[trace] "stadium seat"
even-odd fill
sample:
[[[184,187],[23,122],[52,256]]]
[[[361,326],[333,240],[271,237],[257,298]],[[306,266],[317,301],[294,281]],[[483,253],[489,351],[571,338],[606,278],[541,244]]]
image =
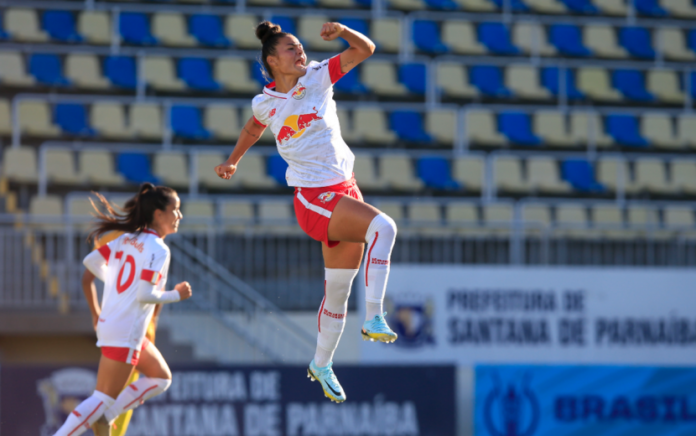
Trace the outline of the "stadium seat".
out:
[[[641,71],[624,69],[617,69],[612,72],[612,77],[613,87],[619,90],[626,99],[643,102],[651,102],[655,100],[654,95],[647,91],[645,87],[645,79]]]
[[[205,108],[204,119],[205,129],[211,132],[216,139],[229,140],[236,140],[240,133],[239,121],[236,107],[220,104],[210,105]]]
[[[573,141],[584,146],[594,141],[596,148],[602,148],[608,147],[614,144],[613,138],[605,133],[604,125],[601,119],[597,113],[592,113],[584,112],[571,112],[570,124],[571,137]]]
[[[624,192],[629,193],[633,191],[633,186],[630,177],[628,167],[625,161],[617,159],[599,159],[597,166],[596,177],[598,182],[611,192],[615,192],[619,190],[619,187],[623,182]]]
[[[443,10],[455,10],[459,9],[459,4],[452,0],[424,0],[428,7],[432,9]]]
[[[657,0],[634,0],[634,6],[637,12],[640,14],[652,17],[655,17],[659,18],[668,16],[669,14],[664,8],[659,5]]]
[[[73,42],[78,43],[83,41],[83,38],[76,30],[74,17],[72,13],[68,11],[49,10],[44,12],[43,17],[43,29],[49,34],[51,38],[63,42]]]
[[[171,58],[163,56],[149,56],[144,58],[144,76],[147,83],[157,90],[168,91],[180,91],[185,89],[185,85],[183,81],[176,77],[174,68]]]
[[[605,15],[613,15],[626,17],[628,10],[625,0],[593,0],[595,5],[599,7],[601,13]]]
[[[661,3],[663,7],[669,11],[671,15],[675,17],[684,18],[696,18],[696,8],[690,0],[662,0]]]
[[[197,45],[196,40],[188,33],[185,19],[183,15],[178,13],[157,13],[153,15],[152,24],[153,34],[161,44],[166,46],[193,47]]]
[[[477,88],[479,92],[485,96],[502,98],[505,97],[511,97],[512,95],[511,91],[503,85],[501,68],[496,66],[475,65],[471,67],[470,71],[471,77],[471,83]]]
[[[527,4],[533,11],[546,14],[561,14],[569,12],[563,3],[555,0],[526,0]]]
[[[105,45],[110,43],[112,38],[111,22],[109,14],[103,11],[83,11],[79,13],[77,27],[79,34],[83,36],[86,42]]]
[[[55,123],[61,128],[64,133],[80,136],[94,136],[98,133],[94,129],[90,127],[87,121],[87,114],[84,106],[80,104],[64,103],[60,103],[55,105]]]
[[[459,20],[447,20],[442,24],[443,28],[442,32],[444,44],[450,48],[452,52],[459,54],[481,55],[487,52],[486,48],[477,40],[475,30],[472,24],[468,22]]]
[[[565,114],[559,111],[553,110],[544,110],[536,112],[533,116],[533,132],[540,137],[545,145],[563,147],[571,147],[578,144],[571,138],[567,132]]]
[[[282,0],[250,0],[249,3],[251,5],[275,6],[278,6],[282,4]]]
[[[401,97],[408,93],[407,88],[396,80],[396,74],[392,62],[377,60],[379,61],[370,61],[365,63],[361,66],[362,80],[364,84],[378,95],[395,96]]]
[[[409,223],[412,227],[416,227],[418,233],[435,236],[446,234],[442,228],[441,208],[439,204],[431,201],[419,201],[408,204],[408,213]]]
[[[657,233],[655,229],[659,224],[659,219],[656,210],[651,207],[639,206],[628,206],[627,211],[628,225],[634,235],[640,237],[653,236]]]
[[[200,109],[194,106],[174,105],[171,109],[171,128],[174,134],[183,138],[204,140],[208,139],[212,136],[210,132],[203,127],[201,120],[201,116]]]
[[[610,85],[610,80],[608,71],[602,68],[596,67],[583,67],[578,70],[578,89],[591,99],[601,101],[614,102],[622,100],[621,95],[614,89]]]
[[[295,216],[292,209],[292,205],[286,201],[282,200],[264,200],[258,204],[258,214],[259,224],[263,227],[263,231],[270,234],[286,234],[299,233],[300,229],[295,222]]]
[[[652,93],[662,102],[676,104],[683,104],[685,95],[681,90],[679,76],[682,73],[666,70],[649,70],[647,77],[647,90]]]
[[[44,196],[35,196],[30,199],[29,210],[30,218],[39,221],[31,224],[44,230],[55,231],[60,231],[64,228],[59,224],[63,219],[64,212],[62,198],[59,196],[48,195]]]
[[[321,15],[304,15],[299,17],[298,26],[298,37],[305,42],[310,50],[329,51],[335,52],[340,50],[345,46],[338,39],[331,41],[325,41],[320,35],[321,29],[324,23],[332,21],[328,17]]]
[[[669,114],[658,112],[652,112],[642,114],[641,127],[641,135],[648,140],[651,144],[657,148],[668,149],[674,150],[683,148],[673,131],[672,120]]]
[[[352,69],[347,73],[339,80],[334,84],[334,89],[341,92],[352,94],[365,94],[369,92],[368,88],[363,84],[359,80],[359,70],[357,67]]]
[[[257,93],[260,91],[259,86],[251,77],[247,61],[243,59],[227,58],[219,58],[215,61],[214,70],[214,79],[226,89],[236,92]]]
[[[638,121],[636,117],[632,115],[618,114],[607,115],[607,133],[612,136],[617,143],[624,146],[637,147],[645,147],[649,146],[648,141],[639,134]]]
[[[11,35],[7,32],[6,32],[4,27],[4,23],[2,19],[2,15],[0,13],[0,40],[7,40],[11,39]]]
[[[260,20],[256,16],[235,13],[228,15],[225,21],[225,36],[230,39],[235,46],[241,49],[261,49],[261,42],[256,38],[255,33],[252,31]]]
[[[529,12],[530,8],[521,0],[509,0],[509,9],[513,12]],[[497,7],[497,8],[502,10],[506,8],[505,4],[505,0],[491,0]]]
[[[231,46],[230,40],[224,35],[223,30],[222,22],[220,17],[216,15],[202,14],[190,15],[189,22],[190,33],[197,39],[200,44],[211,47],[226,48]]]
[[[74,157],[72,151],[64,148],[50,147],[45,150],[44,158],[45,160],[45,171],[48,183],[67,185],[77,185],[82,183],[82,178],[77,172]]]
[[[99,135],[105,138],[122,139],[132,138],[133,134],[126,124],[126,119],[124,109],[120,103],[114,102],[103,101],[93,103],[91,107],[90,116],[90,123],[99,133]]]
[[[426,3],[420,0],[389,0],[388,4],[391,9],[394,9],[406,11],[412,11],[424,9],[426,8]]]
[[[122,56],[108,56],[104,62],[104,67],[105,75],[111,82],[115,86],[128,89],[135,89],[137,85],[137,81],[136,66],[134,58]]]
[[[4,16],[5,30],[11,34],[13,39],[22,42],[45,42],[49,40],[48,34],[39,28],[39,22],[37,16],[37,11],[34,9],[9,8],[5,10]]]
[[[382,51],[394,53],[399,52],[401,47],[401,20],[398,18],[379,18],[372,20],[370,31],[371,38]]]
[[[487,204],[482,207],[482,212],[483,220],[490,229],[490,233],[494,236],[500,236],[507,237],[511,232],[513,228],[514,218],[514,213],[513,206],[509,204]]]
[[[89,183],[97,186],[122,187],[125,181],[122,174],[115,172],[115,165],[112,153],[101,149],[86,149],[79,152],[78,156],[80,172],[80,176]]]
[[[160,181],[151,173],[150,164],[150,160],[146,154],[134,152],[120,153],[117,159],[117,166],[118,170],[125,178],[129,182],[137,184],[148,182],[159,185]]]
[[[677,125],[678,139],[681,144],[692,148],[696,148],[696,116],[692,114],[680,114],[677,119]]]
[[[20,53],[14,52],[0,52],[0,80],[3,85],[18,86],[30,86],[35,83],[35,79],[27,74],[25,67],[24,61]]]
[[[604,24],[587,24],[583,30],[583,40],[585,45],[592,51],[595,56],[605,58],[628,58],[628,52],[618,44],[618,41],[615,28],[613,26]]]
[[[673,160],[671,167],[671,178],[673,186],[683,194],[692,195],[696,194],[696,165],[693,161],[677,160]]]
[[[588,232],[589,223],[586,210],[584,206],[575,204],[561,204],[556,207],[556,221],[557,231],[555,232],[557,236],[563,236],[576,239],[581,238],[586,238],[592,236],[592,233]]]
[[[390,122],[391,130],[395,131],[400,140],[409,142],[428,143],[432,142],[432,137],[423,129],[423,118],[421,113],[410,111],[395,111],[390,114]]]
[[[668,60],[681,61],[692,61],[696,59],[696,54],[687,48],[686,39],[683,28],[663,27],[658,30],[658,34],[661,41],[661,47],[663,56]]]
[[[9,101],[5,99],[0,99],[0,135],[7,135],[11,134],[12,130],[11,111]]]
[[[337,112],[341,133],[342,138],[347,142],[351,143],[359,140],[359,136],[355,130],[351,119],[350,115],[346,109],[342,109],[338,108]]]
[[[235,176],[229,180],[222,179],[213,171],[210,170],[219,165],[225,161],[227,157],[223,153],[211,152],[197,152],[195,159],[199,185],[206,188],[221,189],[233,189],[235,182]]]
[[[253,223],[254,219],[254,215],[253,204],[247,200],[233,199],[235,200],[223,200],[220,204],[220,213],[221,217],[226,224],[225,226],[225,230],[233,232],[244,232],[245,228],[245,224]]]
[[[412,63],[408,64],[404,64],[399,67],[399,81],[405,85],[409,92],[416,94],[423,95],[426,93],[426,77],[427,73],[426,69],[426,65],[418,63]]]
[[[239,185],[244,188],[249,189],[270,189],[279,186],[275,179],[268,175],[267,167],[264,156],[256,154],[247,154],[242,160],[234,176],[230,179],[235,186]],[[284,173],[281,178],[283,187],[286,185]],[[279,167],[276,160],[275,171]],[[219,161],[217,165],[223,162]],[[213,167],[208,169],[209,172]]]
[[[541,139],[534,134],[531,130],[531,122],[528,114],[520,112],[501,112],[498,116],[498,124],[500,132],[508,138],[510,142],[520,145],[532,146],[541,144]]]
[[[545,29],[539,24],[527,22],[520,22],[514,25],[512,32],[512,38],[514,45],[520,48],[524,53],[531,54],[537,54],[543,56],[554,56],[558,54],[556,48],[548,43]]]
[[[571,56],[584,57],[592,56],[592,51],[583,45],[580,29],[579,27],[571,24],[556,24],[551,26],[550,31],[550,41],[556,48],[560,54]]]
[[[354,130],[362,141],[383,145],[395,142],[397,138],[396,134],[387,128],[387,123],[384,112],[378,108],[362,107],[355,109],[353,113],[354,121]]]
[[[161,109],[159,105],[150,103],[137,103],[130,106],[130,127],[136,137],[154,140],[161,139],[163,132],[163,124],[162,120]]]
[[[635,180],[634,185],[639,192],[647,192],[656,195],[667,195],[676,193],[678,188],[668,183],[664,162],[660,159],[648,158],[642,158],[635,161],[634,168]]]
[[[520,159],[510,156],[501,156],[494,159],[494,168],[493,181],[497,192],[505,194],[522,194],[530,192],[528,186],[522,175],[522,171]]]
[[[675,229],[693,229],[696,224],[694,217],[694,212],[692,206],[668,206],[663,209],[665,227]]]
[[[480,236],[482,233],[479,228],[479,224],[478,211],[476,205],[471,203],[457,202],[448,202],[445,206],[445,215],[448,226],[456,228],[460,231],[461,234]]]
[[[442,90],[445,96],[457,98],[472,98],[478,95],[478,90],[470,85],[466,68],[462,65],[458,63],[443,62],[438,64],[437,68],[438,80],[438,85]]]
[[[189,172],[187,162],[187,157],[184,153],[176,151],[169,151],[165,152],[159,152],[154,155],[153,170],[153,175],[161,180],[163,184],[176,188],[188,188],[190,183],[189,176]]]
[[[150,33],[150,28],[147,16],[143,13],[129,12],[122,12],[119,16],[119,30],[121,37],[126,44],[141,45],[141,46],[150,45],[156,45],[160,42]]]
[[[507,26],[501,23],[487,22],[479,24],[478,32],[478,38],[481,43],[487,47],[488,51],[494,54],[505,55],[513,55],[520,54],[520,49],[516,47],[511,43],[509,30]]]
[[[178,63],[179,73],[179,77],[186,83],[188,87],[197,90],[212,91],[216,91],[221,88],[220,84],[213,80],[210,62],[208,59],[200,58],[181,58]]]
[[[418,159],[417,164],[417,169],[418,177],[424,182],[425,186],[439,190],[445,190],[450,191],[459,189],[459,183],[452,179],[449,162],[445,158],[438,156],[425,156]]]
[[[552,96],[556,97],[562,94],[560,81],[561,77],[561,70],[557,67],[543,67],[541,74],[541,82],[543,86],[549,90]],[[575,71],[566,67],[565,72],[564,93],[568,99],[575,100],[584,98],[584,94],[577,89],[576,82]]]
[[[424,186],[422,182],[414,173],[413,164],[409,155],[405,154],[390,153],[382,155],[381,160],[381,177],[391,189],[399,191],[411,191],[420,189]]]
[[[63,76],[62,66],[60,58],[54,54],[34,54],[30,56],[29,67],[29,71],[36,79],[41,84],[52,86],[68,86],[71,84],[69,80]]]
[[[213,224],[215,216],[215,208],[213,202],[207,199],[188,199],[181,204],[181,211],[185,219],[182,220],[180,226],[184,230],[205,231],[209,229]]]
[[[568,182],[561,178],[558,164],[555,159],[548,157],[530,157],[527,161],[527,184],[530,189],[536,192],[552,195],[560,195],[570,193],[572,189]]]
[[[522,220],[525,225],[525,233],[535,236],[540,236],[546,233],[547,229],[551,227],[552,223],[551,216],[551,211],[549,206],[544,204],[530,203],[525,203],[522,207]]]
[[[480,193],[484,185],[485,164],[484,159],[478,156],[465,156],[455,157],[452,165],[453,167],[453,179],[460,183],[460,184],[464,190],[470,193]]]
[[[568,159],[563,161],[561,167],[563,179],[567,181],[575,190],[586,193],[591,192],[604,192],[605,190],[604,186],[598,182],[595,178],[594,170],[591,164],[587,160],[581,159]]]
[[[625,226],[623,216],[623,211],[615,205],[600,204],[593,206],[591,210],[593,225],[602,237],[616,239],[625,238],[631,235],[625,231]]]
[[[485,146],[501,147],[507,143],[506,138],[498,132],[495,114],[487,110],[470,109],[466,111],[465,120],[465,131],[468,142],[478,145]]]
[[[463,9],[467,11],[478,12],[492,12],[497,10],[498,8],[494,2],[487,0],[455,0],[459,5]]]
[[[377,174],[375,170],[374,159],[372,155],[357,153],[355,154],[354,171],[354,176],[360,187],[369,190],[377,190],[385,188],[385,181],[382,179],[377,177]]]
[[[450,109],[433,109],[426,112],[426,130],[435,141],[452,146],[456,140],[458,124],[457,117],[457,112]]]
[[[599,9],[593,4],[591,0],[561,0],[564,5],[573,13],[594,15],[599,13]]]
[[[2,176],[7,178],[12,182],[33,184],[38,181],[38,170],[36,152],[34,147],[29,147],[21,146],[16,148],[12,147],[7,147],[4,149],[2,162]]]
[[[278,185],[283,186],[287,186],[286,174],[288,167],[287,163],[279,154],[268,156],[267,162],[268,174]]]
[[[437,23],[429,20],[414,20],[412,31],[414,45],[420,51],[431,54],[443,54],[450,51],[449,47],[442,42],[440,35],[440,31]]]
[[[539,71],[536,67],[525,65],[509,65],[505,71],[505,82],[507,86],[512,92],[514,96],[522,99],[537,100],[546,100],[552,97],[550,93],[547,89],[540,86]]]
[[[103,89],[109,88],[109,82],[103,78],[98,64],[98,60],[96,56],[84,54],[71,54],[66,57],[66,77],[77,86],[82,88]]]
[[[60,135],[60,130],[53,123],[53,117],[47,103],[40,101],[21,101],[19,104],[19,125],[21,131],[31,136],[50,137],[56,137]]]
[[[619,32],[619,40],[621,44],[628,52],[631,56],[643,59],[655,59],[655,51],[652,46],[651,36],[648,29],[640,27],[624,27]]]

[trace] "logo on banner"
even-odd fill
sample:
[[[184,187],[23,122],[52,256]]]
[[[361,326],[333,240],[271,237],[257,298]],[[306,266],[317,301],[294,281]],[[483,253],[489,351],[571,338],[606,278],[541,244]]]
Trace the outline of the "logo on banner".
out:
[[[387,312],[394,315],[389,317],[389,324],[399,336],[399,341],[394,343],[400,346],[412,348],[435,344],[435,340],[433,332],[434,303],[432,298],[414,294],[403,294],[395,298],[386,297]]]
[[[484,422],[487,432],[492,436],[532,436],[538,427],[540,416],[540,408],[539,401],[529,387],[529,382],[532,374],[526,373],[520,385],[513,382],[504,385],[498,375],[494,375],[494,387],[485,398],[484,413]]]
[[[92,394],[96,385],[96,375],[94,371],[78,368],[67,368],[53,372],[48,378],[37,381],[37,392],[41,397],[44,408],[46,422],[41,427],[41,436],[51,436],[57,431],[77,405]]]

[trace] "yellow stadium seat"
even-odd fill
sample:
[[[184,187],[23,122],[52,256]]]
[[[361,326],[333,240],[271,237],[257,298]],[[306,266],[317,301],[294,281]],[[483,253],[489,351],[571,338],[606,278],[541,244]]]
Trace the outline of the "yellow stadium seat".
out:
[[[566,181],[561,178],[557,162],[553,158],[543,157],[532,157],[527,160],[527,175],[528,173],[527,183],[530,188],[535,191],[548,194],[565,194],[572,191],[571,187]]]
[[[234,45],[242,49],[255,49],[260,50],[261,46],[261,43],[255,35],[255,29],[260,20],[256,16],[244,14],[238,14],[234,13],[227,16],[225,23],[225,33],[228,38],[231,39]]]
[[[342,138],[347,142],[359,141],[359,134],[355,130],[351,122],[349,113],[346,109],[342,109],[338,108],[337,111],[341,133]]]
[[[398,228],[399,233],[403,233],[405,229],[401,227],[405,219],[404,208],[403,203],[396,201],[388,201],[384,200],[386,201],[381,201],[376,205],[379,210],[384,213],[391,217],[396,223]]]
[[[622,209],[614,205],[601,204],[603,205],[596,205],[591,209],[594,227],[598,228],[597,231],[602,237],[616,239],[625,238],[632,235],[624,229],[625,227]]]
[[[411,191],[421,189],[423,185],[422,181],[416,176],[410,156],[406,154],[390,154],[383,154],[380,160],[381,165],[380,172],[381,178],[391,189],[405,191]]]
[[[379,18],[377,19],[373,19],[371,25],[371,39],[377,44],[378,50],[386,52],[399,52],[401,44],[401,22],[399,18]]]
[[[675,188],[685,194],[692,195],[696,194],[696,163],[692,161],[680,160],[673,160],[671,167],[672,183]]]
[[[588,223],[587,214],[584,206],[573,204],[561,204],[556,207],[556,223],[558,230],[556,233],[559,236],[565,236],[573,238],[587,238],[595,235],[588,230]]]
[[[13,39],[26,42],[45,42],[49,40],[48,34],[40,28],[36,9],[32,9],[10,8],[5,10],[4,15],[5,29],[12,35]]]
[[[327,41],[323,40],[320,35],[321,29],[324,23],[332,21],[328,17],[321,15],[304,15],[299,17],[298,24],[298,37],[305,42],[310,50],[331,51],[335,52],[341,50],[344,46],[339,40]]]
[[[536,67],[523,65],[510,65],[505,70],[505,81],[507,85],[513,92],[515,96],[523,99],[540,100],[551,99],[551,93],[540,85],[539,75],[539,71]]]
[[[225,230],[235,233],[243,233],[250,224],[253,224],[254,220],[254,209],[253,204],[249,201],[236,199],[231,201],[222,201],[220,204],[220,209],[221,217]]]
[[[335,8],[350,9],[356,6],[353,0],[319,0],[319,4],[331,8]]]
[[[238,117],[237,108],[232,106],[219,104],[220,105],[210,105],[205,108],[204,117],[204,122],[206,129],[210,130],[217,139],[236,140],[240,133],[239,121]]]
[[[473,55],[477,55],[487,54],[487,49],[478,40],[476,36],[476,30],[470,22],[459,20],[448,20],[443,23],[442,38],[443,42],[450,47],[454,53]]]
[[[112,38],[111,21],[108,13],[101,11],[84,11],[79,13],[77,24],[77,31],[84,37],[86,41],[95,44],[109,44]]]
[[[231,179],[229,180],[222,179],[215,173],[214,168],[224,162],[228,158],[221,153],[211,152],[199,152],[196,157],[197,163],[196,170],[197,168],[198,181],[199,185],[210,188],[219,189],[232,189],[236,183],[235,179],[236,175],[233,175]]]
[[[181,221],[181,226],[183,229],[203,231],[208,230],[213,223],[215,215],[214,205],[210,200],[204,199],[184,201],[181,207],[183,218]]]
[[[35,149],[31,147],[21,147],[15,148],[11,147],[7,147],[4,151],[2,162],[2,176],[7,178],[11,181],[22,183],[36,183],[38,180],[38,174],[37,159]]]
[[[447,226],[453,230],[458,234],[464,236],[475,236],[479,237],[487,235],[480,225],[478,214],[478,208],[474,203],[456,202],[448,202],[445,207],[445,214]]]
[[[409,11],[425,9],[425,3],[420,0],[389,0],[389,4],[390,8]]]
[[[403,96],[408,94],[406,87],[397,80],[394,63],[387,61],[369,61],[362,66],[362,82],[374,92],[379,95],[396,96]]]
[[[603,68],[593,67],[586,67],[578,69],[578,86],[579,90],[585,93],[589,97],[595,100],[602,101],[613,102],[622,100],[621,94],[615,89],[611,85],[609,74],[607,70]]]
[[[628,226],[635,235],[640,237],[644,237],[648,235],[653,236],[659,236],[659,231],[654,228],[659,225],[659,218],[655,209],[642,206],[629,206],[627,209]]]
[[[497,131],[496,124],[495,115],[491,112],[487,110],[468,110],[465,116],[465,131],[469,142],[479,145],[488,146],[494,146],[499,147],[505,145],[507,142],[506,138]]]
[[[619,185],[619,180],[623,178],[624,192],[629,193],[635,192],[635,186],[632,182],[628,168],[625,161],[614,159],[602,159],[598,161],[597,170],[597,181],[605,186],[610,192],[617,192]]]
[[[527,4],[529,5],[531,9],[537,12],[548,14],[563,14],[568,12],[567,8],[561,3],[555,0],[527,0]]]
[[[269,233],[280,234],[298,234],[302,231],[296,223],[292,205],[286,201],[278,200],[264,200],[258,204],[259,220],[265,231]]]
[[[496,204],[488,204],[483,206],[482,211],[483,220],[489,227],[492,234],[504,236],[509,234],[512,228],[514,216],[513,208],[511,204],[498,203]]]
[[[465,66],[457,63],[444,62],[438,64],[437,72],[438,76],[438,85],[443,91],[446,96],[462,98],[475,98],[478,94],[478,90],[469,83],[467,70]]]
[[[684,94],[680,88],[679,84],[678,73],[674,71],[658,70],[649,70],[647,77],[647,89],[656,95],[660,101],[668,103],[679,104],[683,104],[684,100]]]
[[[673,149],[678,149],[683,147],[677,138],[673,131],[672,118],[667,114],[659,112],[650,112],[642,114],[641,126],[640,131],[642,136],[649,140],[652,145],[658,148]]]
[[[607,15],[626,16],[628,12],[628,8],[624,0],[595,0],[594,2],[599,8],[602,13]]]
[[[696,59],[696,54],[687,47],[685,32],[683,29],[674,27],[663,27],[658,30],[658,35],[663,52],[664,57],[669,60],[680,61],[692,61]]]
[[[60,135],[60,130],[53,124],[52,119],[51,111],[47,103],[39,101],[21,101],[19,104],[19,124],[21,131],[26,133],[31,136],[52,137],[56,137]]]
[[[45,168],[47,179],[49,183],[55,183],[67,185],[76,185],[82,183],[83,177],[77,172],[73,153],[70,149],[54,148],[48,148],[45,152]]]
[[[176,188],[188,188],[190,183],[189,172],[187,162],[188,158],[184,153],[176,151],[169,151],[155,153],[153,165],[153,175],[161,179],[164,185]]]
[[[135,136],[146,139],[162,139],[163,127],[161,109],[159,105],[151,103],[136,103],[130,106],[130,128]]]
[[[608,147],[614,144],[613,138],[605,133],[602,120],[597,113],[579,112],[572,112],[570,120],[571,132],[570,134],[573,141],[583,146],[587,146],[593,137],[597,148],[602,148]]]
[[[668,206],[663,209],[663,214],[665,226],[669,228],[693,228],[695,224],[693,207],[688,206]]]
[[[508,156],[498,157],[494,162],[494,184],[498,192],[515,194],[528,193],[529,189],[527,182],[523,177],[520,159]]]
[[[438,142],[453,145],[456,139],[457,121],[457,112],[449,109],[432,109],[426,113],[426,129]]]
[[[158,38],[163,45],[172,46],[192,47],[197,45],[197,40],[188,34],[185,18],[182,14],[176,13],[155,13],[152,19],[152,32],[154,36]]]
[[[0,79],[4,85],[17,86],[29,86],[35,84],[35,79],[31,76],[27,74],[23,57],[20,53],[3,51],[4,52],[0,52]]]
[[[471,192],[480,193],[484,183],[485,165],[483,157],[473,156],[461,156],[455,158],[453,164],[453,179],[461,183],[466,191]]]
[[[688,146],[692,148],[696,148],[696,115],[690,114],[680,114],[677,119],[678,130],[678,139],[681,144]]]
[[[408,212],[409,220],[412,225],[422,226],[437,227],[441,225],[441,220],[440,205],[433,202],[413,202],[408,205]]]
[[[355,178],[357,181],[359,187],[370,190],[375,189],[382,189],[386,187],[386,182],[382,179],[378,178],[375,170],[374,159],[372,155],[362,154],[355,154],[354,170]]]
[[[110,87],[109,82],[102,76],[97,56],[85,54],[71,54],[66,57],[66,76],[73,81],[76,86],[84,88],[101,89],[106,89]]]
[[[523,205],[522,212],[522,218],[525,228],[525,232],[534,235],[543,235],[551,226],[552,222],[551,215],[551,211],[548,205],[542,204],[528,203]]]
[[[362,107],[354,110],[353,114],[354,120],[354,129],[357,135],[364,141],[376,143],[388,144],[393,143],[396,139],[396,134],[388,128],[388,124],[384,113],[380,108]]]
[[[281,0],[250,0],[249,3],[250,5],[269,6],[277,6],[281,4]]]
[[[265,158],[260,155],[250,154],[246,154],[239,163],[236,172],[230,180],[235,185],[240,184],[243,188],[252,189],[270,189],[279,186],[274,179],[267,175]],[[209,171],[213,171],[212,167]],[[222,160],[218,164],[222,163]]]
[[[498,9],[496,5],[492,2],[487,0],[455,0],[456,4],[457,2],[461,8],[467,11],[482,12],[492,12]]]
[[[47,195],[45,196],[35,196],[31,198],[29,208],[29,214],[31,215],[31,219],[36,220],[35,226],[47,230],[62,230],[60,223],[63,219],[63,204],[61,196]]]
[[[171,58],[164,56],[149,56],[144,58],[144,74],[146,82],[155,89],[165,91],[180,91],[186,88],[185,83],[176,76],[175,69]]]
[[[618,40],[616,31],[613,26],[602,24],[593,24],[584,26],[583,31],[583,39],[585,46],[592,50],[595,56],[606,58],[628,58],[628,53],[624,48],[618,44]]]
[[[669,194],[677,192],[677,188],[669,184],[667,178],[664,163],[662,160],[650,158],[641,158],[636,161],[634,165],[635,175],[635,181],[634,183],[636,190],[646,192],[653,194]]]
[[[535,112],[533,119],[533,131],[542,138],[546,145],[564,147],[570,147],[578,144],[567,134],[565,113],[553,110],[544,110]]]
[[[512,29],[512,40],[515,45],[520,48],[526,53],[530,54],[535,52],[542,56],[554,56],[558,53],[553,45],[549,44],[545,30],[539,24],[527,22],[521,22],[514,25]]]
[[[104,150],[96,149],[87,149],[80,152],[78,156],[80,173],[80,176],[92,184],[102,186],[117,186],[122,187],[126,182],[123,176],[119,173],[115,172],[115,165],[112,153]]]
[[[126,119],[124,109],[120,103],[105,101],[97,102],[91,105],[90,120],[90,124],[99,132],[100,136],[107,138],[123,139],[132,138],[133,134],[126,124]]]
[[[214,64],[214,72],[215,80],[227,89],[236,92],[257,93],[261,93],[261,86],[256,82],[251,79],[250,74],[249,65],[245,59],[225,58],[218,58]]]
[[[11,134],[12,130],[12,125],[10,104],[8,100],[4,99],[0,99],[0,135],[7,135]]]
[[[693,4],[690,0],[661,0],[661,5],[671,13],[669,14],[676,17],[685,18],[696,18],[696,9]]]

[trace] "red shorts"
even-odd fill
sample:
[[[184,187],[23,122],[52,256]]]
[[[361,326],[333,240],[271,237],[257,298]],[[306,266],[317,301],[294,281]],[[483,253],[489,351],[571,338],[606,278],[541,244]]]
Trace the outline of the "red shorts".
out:
[[[295,189],[294,202],[294,208],[298,222],[303,231],[313,239],[323,242],[330,248],[339,244],[339,241],[330,241],[328,238],[328,226],[333,211],[341,197],[346,195],[363,202],[363,197],[353,177],[349,180],[335,185],[325,187],[311,188],[304,187]]]
[[[101,347],[102,355],[110,359],[117,361],[131,364],[137,366],[140,357],[140,353],[147,347],[150,342],[147,338],[145,338],[142,345],[140,350],[133,349],[125,347]]]

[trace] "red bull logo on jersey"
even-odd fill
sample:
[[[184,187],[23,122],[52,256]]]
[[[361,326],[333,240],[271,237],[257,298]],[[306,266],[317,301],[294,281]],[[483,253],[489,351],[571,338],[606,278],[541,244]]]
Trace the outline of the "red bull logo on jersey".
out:
[[[318,198],[322,203],[327,203],[331,201],[331,200],[335,198],[335,193],[333,192],[326,192],[319,195]]]
[[[316,120],[323,119],[317,115],[318,111],[313,106],[314,113],[298,115],[292,115],[286,118],[281,128],[278,133],[276,139],[281,146],[292,138],[299,138],[310,125]]]
[[[297,100],[300,100],[305,97],[306,93],[306,87],[305,87],[300,83],[298,83],[297,89],[292,93],[291,97]]]

